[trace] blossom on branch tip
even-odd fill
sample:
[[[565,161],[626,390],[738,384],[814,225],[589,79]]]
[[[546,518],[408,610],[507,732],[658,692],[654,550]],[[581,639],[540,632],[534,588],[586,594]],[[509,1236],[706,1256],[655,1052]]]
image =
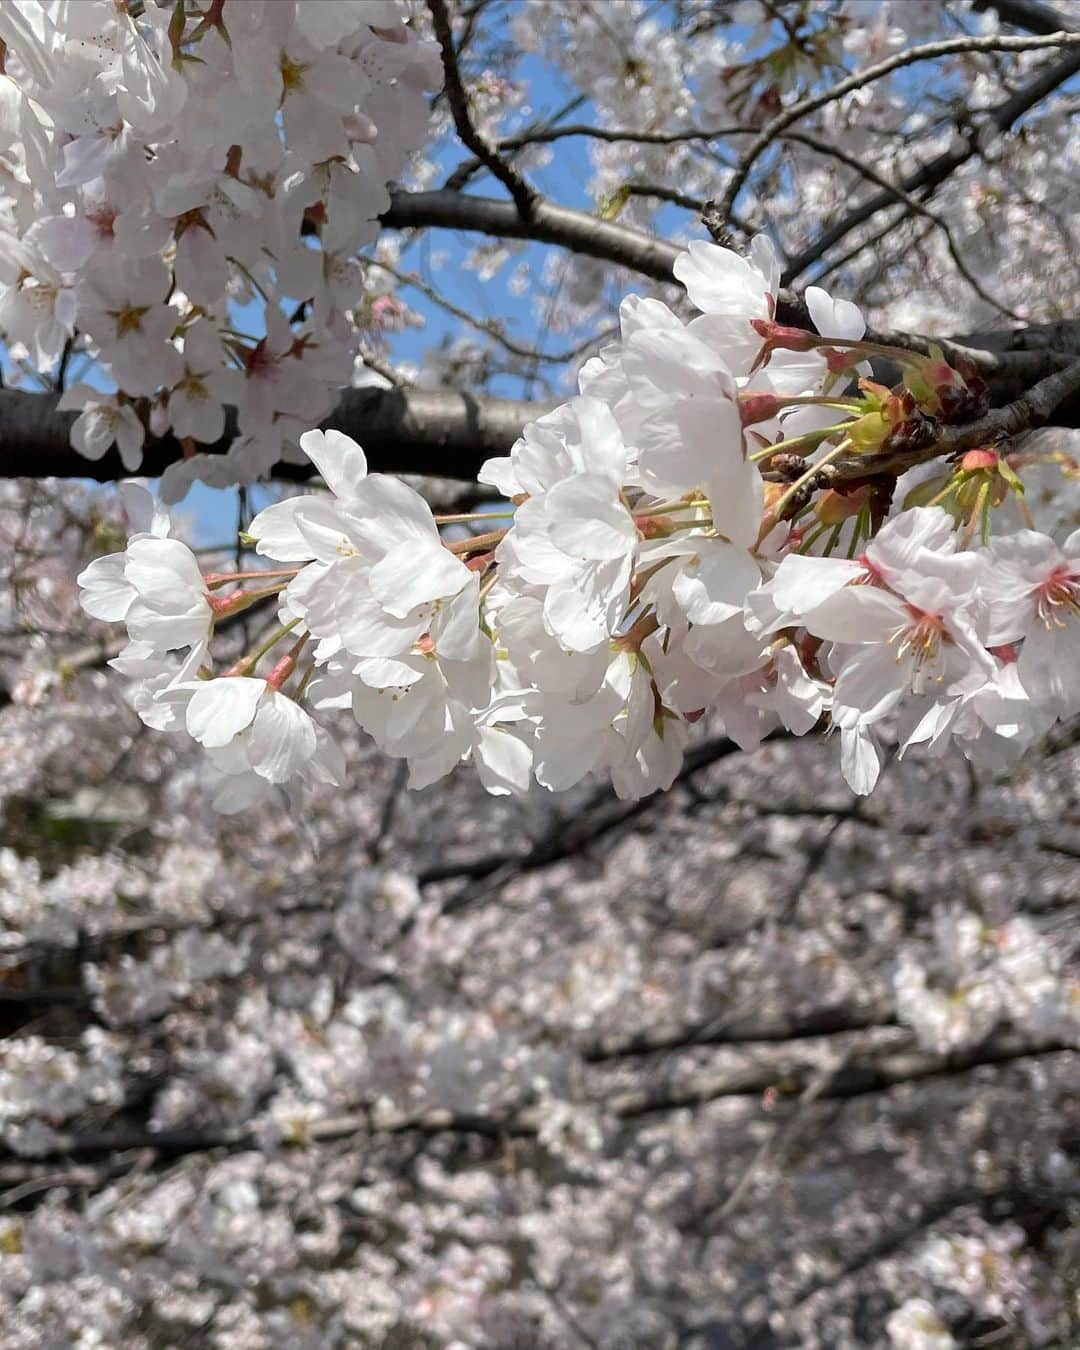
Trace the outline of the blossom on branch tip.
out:
[[[508,455],[485,462],[480,475],[513,503],[508,527],[447,540],[425,499],[399,479],[370,471],[362,447],[338,431],[305,431],[298,439],[329,491],[286,498],[258,513],[246,542],[277,564],[274,586],[210,596],[192,555],[179,541],[144,536],[83,574],[89,611],[127,624],[133,646],[123,661],[141,681],[140,714],[172,729],[182,707],[188,732],[205,747],[231,810],[259,797],[270,783],[327,773],[321,718],[346,708],[382,750],[408,761],[410,786],[424,787],[470,759],[488,791],[565,790],[596,771],[631,799],[672,785],[697,722],[712,713],[737,745],[749,749],[778,727],[803,736],[826,720],[839,735],[841,772],[858,795],[874,789],[890,741],[938,755],[953,744],[977,764],[1006,765],[1080,700],[1071,658],[1079,631],[1080,535],[1059,546],[1030,530],[981,544],[942,505],[906,506],[884,521],[878,487],[830,479],[819,470],[848,448],[871,449],[920,413],[916,393],[863,383],[859,400],[827,392],[864,330],[858,309],[812,288],[806,301],[820,333],[797,331],[785,350],[763,348],[755,328],[773,325],[778,268],[771,244],[756,240],[748,259],[708,244],[691,248],[677,270],[705,312],[686,324],[660,301],[625,302],[620,311],[622,337],[581,370],[580,394],[525,428]],[[303,359],[280,312],[267,312],[268,337],[247,353],[240,417],[276,427]],[[275,596],[280,628],[221,677],[203,657],[214,617]],[[293,646],[261,681],[255,667],[288,633]],[[771,448],[796,450],[793,475],[771,470]],[[160,663],[161,652],[190,648],[182,673]],[[831,339],[843,344],[835,364],[818,350]]]

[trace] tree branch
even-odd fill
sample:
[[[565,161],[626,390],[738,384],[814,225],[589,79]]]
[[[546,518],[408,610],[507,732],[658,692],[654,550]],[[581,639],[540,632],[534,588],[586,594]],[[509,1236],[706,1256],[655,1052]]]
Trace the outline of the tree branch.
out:
[[[1049,67],[991,111],[986,125],[1001,133],[1007,131],[1020,117],[1080,70],[1080,52],[1074,52],[1061,61]],[[782,280],[788,286],[836,243],[864,222],[896,201],[896,192],[891,189],[868,198],[827,230],[812,244],[789,261]],[[962,147],[945,151],[900,181],[897,187],[910,195],[924,189],[932,190],[975,155],[978,147],[976,134],[971,132]]]
[[[530,218],[522,219],[514,202],[470,195],[446,189],[423,192],[392,192],[390,209],[380,218],[384,226],[395,228],[437,227],[478,232],[502,238],[518,238],[556,245],[624,267],[658,281],[674,284],[672,268],[680,248],[648,233],[541,199],[535,200]]]
[[[799,101],[773,118],[756,138],[742,158],[720,201],[720,214],[728,216],[756,161],[784,130],[796,121],[897,70],[912,64],[955,54],[998,51],[1022,52],[1047,47],[1080,46],[1080,35],[1062,30],[1056,33],[1026,37],[961,37],[929,43],[900,52],[862,71],[855,73],[827,89]]]
[[[999,1035],[982,1044],[945,1055],[908,1047],[897,1047],[891,1039],[856,1051],[820,1096],[824,1099],[844,1100],[885,1091],[902,1084],[955,1075],[985,1067],[1054,1055],[1075,1053],[1073,1046],[1052,1040],[1034,1041],[1014,1033]],[[619,1119],[632,1119],[649,1114],[699,1105],[725,1097],[756,1096],[778,1086],[785,1097],[799,1096],[821,1070],[821,1051],[833,1054],[831,1042],[825,1046],[807,1046],[804,1056],[789,1048],[763,1058],[763,1062],[746,1067],[692,1074],[682,1084],[651,1083],[643,1089],[620,1094],[605,1105]]]
[[[610,341],[618,335],[618,330],[611,328],[602,331],[571,348],[557,352],[546,352],[524,345],[508,335],[499,322],[478,317],[449,299],[414,273],[405,273],[379,259],[366,259],[367,265],[377,267],[392,276],[401,284],[416,289],[429,300],[471,327],[491,338],[509,354],[529,361],[553,364],[563,364],[575,360],[593,345]]]
[[[1003,23],[1035,33],[1048,35],[1061,30],[1070,30],[1076,27],[1075,23],[1059,11],[1033,0],[973,0],[972,7],[975,11],[995,10]]]
[[[485,458],[507,453],[524,425],[555,405],[435,390],[369,388],[344,391],[338,406],[324,424],[355,436],[364,446],[375,469],[472,480]],[[441,190],[427,193],[397,193],[383,222],[400,227],[440,226],[547,242],[610,261],[663,281],[672,281],[672,267],[680,249],[656,236],[541,200],[537,202],[532,220],[522,222],[513,203]],[[88,478],[107,483],[128,476],[114,449],[95,462],[70,449],[69,434],[75,414],[58,412],[54,395],[0,389],[0,478]],[[985,333],[952,340],[889,332],[866,334],[870,339],[927,352],[931,341],[940,344],[948,360],[967,359],[990,382],[996,402],[1022,394],[1028,384],[1064,364],[1062,353],[1080,353],[1080,321],[1067,320],[1010,331]],[[141,474],[155,476],[184,455],[177,439],[167,435],[147,442]],[[794,292],[781,292],[778,314],[782,321],[810,326],[804,304]],[[223,454],[236,436],[235,416],[230,415],[220,441],[199,448],[204,454]],[[311,466],[282,463],[273,472],[280,479],[303,480],[311,476]],[[1080,425],[1080,400],[1073,399],[1060,426]]]
[[[756,1063],[693,1072],[679,1082],[650,1081],[647,1086],[618,1093],[610,1098],[592,1095],[581,1103],[623,1121],[702,1105],[724,1098],[759,1098],[764,1091],[779,1089],[782,1098],[798,1098],[821,1072],[821,1053],[834,1054],[833,1043],[797,1050],[762,1045]],[[1022,1061],[1076,1054],[1073,1047],[1053,1040],[1032,1040],[1014,1033],[1004,1033],[980,1045],[947,1055],[896,1045],[896,1036],[886,1027],[887,1038],[863,1047],[853,1047],[850,1056],[819,1094],[820,1099],[846,1099],[884,1091],[899,1085]],[[538,1135],[544,1108],[531,1105],[498,1112],[471,1113],[438,1109],[411,1113],[394,1108],[363,1107],[347,1115],[297,1126],[296,1134],[281,1141],[283,1147],[304,1148],[352,1138],[415,1132],[423,1134],[462,1133],[498,1139]],[[162,1156],[171,1157],[222,1148],[230,1151],[265,1147],[267,1141],[251,1122],[231,1126],[153,1131],[141,1128],[59,1133],[50,1147],[35,1155],[36,1159],[106,1156],[124,1151],[149,1149]]]
[[[1057,406],[1080,388],[1080,361],[1075,361],[1064,369],[1042,380],[1019,399],[965,426],[943,428],[933,443],[918,450],[886,452],[861,456],[855,455],[839,458],[826,468],[829,477],[838,481],[899,474],[918,464],[980,446],[998,444],[1019,433],[1047,421]]]
[[[553,404],[474,396],[457,392],[410,389],[362,389],[344,391],[340,403],[324,424],[354,436],[363,446],[374,469],[472,480],[485,458],[506,453],[526,422],[548,410]],[[0,390],[0,477],[92,478],[105,483],[129,476],[114,449],[95,462],[70,449],[69,433],[76,414],[57,411],[55,397],[16,390]],[[154,477],[183,456],[182,448],[172,435],[148,441],[140,474]],[[200,448],[208,454],[223,454],[236,436],[235,418],[231,415],[220,441]],[[312,465],[280,464],[274,471],[276,476],[301,481],[313,475]]]
[[[553,402],[529,402],[435,390],[369,389],[343,391],[340,404],[322,425],[354,436],[364,447],[374,470],[472,480],[486,458],[507,453],[525,425],[556,406]],[[1044,421],[1054,407],[1068,409],[1057,425],[1080,425],[1078,399],[1066,397],[1076,383],[1038,385],[1028,394],[1021,393],[1030,381],[1062,366],[1064,358],[1054,347],[1041,344],[1052,339],[1072,354],[1080,348],[1080,325],[1073,321],[1003,333],[974,335],[961,342],[889,332],[868,332],[869,339],[926,352],[933,341],[941,346],[948,360],[969,360],[990,383],[996,398],[1023,395],[972,428],[959,428],[909,461],[908,465],[962,448],[959,439],[975,433],[990,441]],[[88,460],[69,446],[70,427],[77,414],[57,411],[54,395],[0,389],[0,478],[78,478],[110,483],[129,476],[114,449],[97,461]],[[140,474],[153,477],[183,457],[182,446],[170,435],[148,441]],[[857,475],[851,462],[845,477],[890,472],[896,458],[865,457]],[[314,473],[310,465],[280,463],[272,474],[283,480],[304,481]],[[224,454],[235,436],[235,418],[231,413],[221,440],[200,448],[209,455]],[[798,297],[789,296],[779,311],[792,322],[808,322]],[[1041,405],[1051,391],[1066,388],[1049,410],[1040,413],[1031,396]],[[1015,351],[1003,345],[1015,341]]]
[[[843,1007],[827,1007],[798,1018],[763,1020],[713,1019],[695,1026],[674,1029],[662,1027],[651,1028],[629,1035],[606,1037],[585,1045],[581,1053],[587,1062],[596,1063],[706,1046],[740,1045],[750,1043],[784,1043],[810,1038],[847,1034],[885,1026],[897,1026],[894,1013],[885,1007],[861,1012]]]
[[[528,220],[531,216],[536,195],[516,170],[502,159],[495,148],[477,130],[472,123],[467,96],[461,79],[448,11],[444,0],[428,0],[428,8],[431,14],[436,37],[440,45],[445,79],[445,92],[460,140],[509,191],[522,220]]]
[[[964,279],[981,299],[1007,317],[1023,324],[1024,318],[1001,303],[987,291],[978,278],[969,268],[960,252],[948,221],[939,213],[931,209],[901,187],[894,185],[870,166],[862,164],[855,156],[849,155],[838,147],[824,142],[804,133],[788,132],[782,138],[803,144],[824,157],[837,160],[885,192],[890,193],[913,213],[933,222],[942,233],[954,264]]]

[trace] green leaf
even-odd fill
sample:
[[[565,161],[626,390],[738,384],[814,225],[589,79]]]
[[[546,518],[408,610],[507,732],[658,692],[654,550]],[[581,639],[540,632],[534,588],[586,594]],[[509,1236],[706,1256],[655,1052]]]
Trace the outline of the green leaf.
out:
[[[614,220],[619,216],[631,197],[629,186],[623,186],[601,199],[598,208],[598,214],[600,218],[607,221]]]

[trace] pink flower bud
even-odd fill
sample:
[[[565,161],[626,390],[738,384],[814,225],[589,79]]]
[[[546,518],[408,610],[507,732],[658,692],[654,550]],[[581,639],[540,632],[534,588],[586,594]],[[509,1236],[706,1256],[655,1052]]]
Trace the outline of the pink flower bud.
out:
[[[999,457],[996,451],[988,448],[975,448],[965,453],[960,462],[961,469],[967,472],[973,472],[979,470],[996,470],[999,461]]]
[[[795,327],[783,325],[771,320],[751,319],[750,323],[756,333],[763,338],[766,350],[770,351],[780,349],[804,352],[814,350],[823,344],[824,340],[819,336]]]
[[[751,392],[738,394],[738,404],[742,425],[746,426],[775,417],[783,406],[783,400],[773,394],[766,392]]]
[[[634,522],[642,538],[649,539],[669,537],[677,528],[673,519],[669,516],[635,516]]]

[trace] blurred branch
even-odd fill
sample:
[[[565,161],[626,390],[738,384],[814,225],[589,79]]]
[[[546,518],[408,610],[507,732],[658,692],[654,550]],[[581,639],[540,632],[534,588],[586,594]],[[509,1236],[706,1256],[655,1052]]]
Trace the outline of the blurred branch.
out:
[[[603,787],[569,820],[560,819],[525,852],[483,855],[469,863],[436,867],[420,874],[419,883],[425,885],[459,876],[467,876],[470,880],[489,879],[489,887],[479,891],[466,887],[450,898],[443,907],[443,913],[453,913],[480,903],[488,898],[492,890],[513,877],[580,854],[600,838],[644,813],[661,800],[656,795],[631,802],[618,799],[611,787]],[[688,749],[676,781],[683,782],[699,771],[725,758],[743,752],[737,744],[725,737],[717,737]]]
[[[699,215],[704,211],[706,204],[703,199],[692,197],[666,185],[643,183],[628,183],[622,189],[631,197],[645,197],[665,201],[691,211]]]
[[[583,1059],[592,1063],[704,1046],[733,1045],[752,1043],[786,1042],[832,1035],[842,1035],[878,1027],[897,1026],[891,1009],[881,1008],[860,1013],[848,1008],[827,1008],[800,1018],[764,1021],[711,1020],[695,1027],[678,1029],[652,1028],[627,1036],[601,1039],[582,1048]]]
[[[811,1106],[828,1091],[851,1059],[852,1052],[850,1048],[843,1051],[814,1075],[800,1095],[795,1110],[787,1120],[776,1125],[766,1137],[748,1166],[715,1215],[715,1219],[724,1220],[739,1207],[766,1167],[775,1169],[794,1139],[805,1127]]]
[[[468,886],[450,898],[443,907],[446,913],[481,903],[492,896],[501,884],[517,875],[547,867],[579,853],[611,831],[631,821],[662,800],[658,795],[633,802],[619,801],[609,786],[597,790],[571,823],[561,819],[523,852],[490,854],[439,864],[419,871],[416,880],[421,888],[449,881],[490,880],[482,891]],[[264,906],[255,913],[213,912],[197,919],[147,915],[133,918],[109,930],[80,934],[80,949],[84,956],[149,934],[162,935],[190,930],[239,929],[273,919],[316,913],[332,914],[337,901],[330,896],[326,874],[319,876],[310,892],[281,907]],[[688,750],[677,781],[685,782],[698,772],[739,751],[739,747],[724,736],[706,741]],[[8,952],[26,961],[64,944],[34,940]],[[334,844],[324,850],[321,859],[333,872]],[[787,738],[783,733],[769,738],[769,742]],[[39,1002],[31,995],[17,1001]],[[351,831],[342,842],[354,840]],[[377,837],[384,837],[381,824]],[[402,934],[411,924],[403,923]]]
[[[899,69],[915,63],[951,55],[995,51],[1020,52],[1049,47],[1080,46],[1080,35],[1062,30],[1053,34],[1024,37],[1016,36],[960,37],[929,43],[902,51],[790,106],[771,120],[744,154],[720,201],[721,214],[728,216],[756,161],[788,127],[798,120]]]
[[[1014,94],[990,111],[984,126],[1000,133],[1007,131],[1018,119],[1080,70],[1080,53],[1074,52],[1061,61],[1045,69]],[[834,245],[862,223],[897,200],[892,186],[889,191],[876,194],[853,208],[847,215],[826,230],[809,246],[789,261],[783,277],[784,285],[789,285]],[[906,193],[913,194],[924,189],[933,190],[977,153],[979,136],[972,130],[966,135],[962,146],[945,151],[903,179],[897,186]]]
[[[945,1054],[897,1046],[894,1039],[855,1048],[819,1095],[821,1099],[847,1099],[878,1093],[901,1085],[934,1078],[954,1076],[987,1067],[1060,1055],[1075,1055],[1075,1047],[1053,1040],[1035,1041],[1012,1033],[996,1036],[978,1046]],[[632,1119],[653,1113],[700,1105],[725,1097],[754,1096],[779,1087],[782,1098],[799,1098],[820,1072],[822,1051],[831,1055],[834,1049],[808,1043],[805,1052],[799,1055],[787,1047],[776,1053],[758,1053],[757,1062],[748,1066],[693,1073],[680,1083],[650,1081],[642,1089],[624,1093],[605,1103],[608,1110],[621,1119]]]
[[[726,138],[735,135],[754,135],[755,128],[737,124],[709,129],[690,128],[669,132],[641,130],[632,128],[608,128],[582,123],[528,130],[499,140],[496,147],[501,151],[514,151],[541,144],[553,143],[566,138],[579,137],[598,140],[609,143],[634,143],[661,146]],[[447,187],[462,186],[462,175],[475,171],[476,162],[467,161],[457,167],[446,183]]]
[[[871,167],[833,145],[821,141],[807,134],[788,132],[784,138],[805,145],[823,157],[835,159],[884,191],[892,194],[913,213],[931,221],[942,233],[954,264],[964,279],[981,299],[1007,317],[1019,323],[1025,322],[1024,317],[1004,305],[988,292],[963,259],[949,224],[941,214],[932,210],[901,187],[893,184]]]
[[[808,1048],[804,1055],[793,1057],[790,1049],[762,1046],[755,1062],[709,1071],[696,1071],[677,1081],[650,1080],[645,1086],[606,1097],[591,1096],[580,1104],[620,1120],[631,1121],[658,1113],[697,1107],[722,1098],[758,1098],[768,1090],[779,1091],[782,1099],[802,1098],[822,1072],[821,1051],[833,1055],[832,1046]],[[819,1100],[852,1098],[927,1079],[954,1076],[983,1068],[1076,1054],[1071,1046],[1053,1041],[1034,1041],[1015,1034],[1004,1034],[976,1047],[946,1055],[895,1046],[895,1039],[862,1048],[853,1046],[817,1092]],[[298,1124],[274,1145],[283,1148],[306,1148],[354,1138],[416,1132],[422,1134],[471,1133],[498,1140],[514,1137],[536,1137],[543,1123],[544,1107],[538,1106],[475,1113],[438,1109],[410,1112],[382,1105],[362,1108],[343,1116]],[[156,1131],[140,1128],[61,1132],[35,1158],[84,1158],[148,1149],[163,1158],[216,1149],[238,1150],[266,1148],[271,1142],[251,1121],[234,1126],[181,1128]]]
[[[972,1206],[983,1209],[998,1201],[1013,1205],[1033,1202],[1052,1212],[1071,1208],[1080,1197],[1075,1187],[1067,1185],[1063,1187],[1040,1186],[1018,1179],[1009,1179],[1003,1184],[984,1189],[972,1186],[950,1191],[917,1206],[915,1213],[889,1228],[878,1240],[848,1259],[828,1277],[815,1279],[800,1295],[795,1307],[802,1308],[818,1294],[827,1291],[831,1294],[837,1287],[872,1266],[892,1256],[911,1241],[960,1209]]]
[[[979,12],[994,10],[1002,22],[1033,33],[1049,35],[1061,30],[1072,30],[1077,27],[1074,18],[1035,0],[972,0],[972,9]]]

